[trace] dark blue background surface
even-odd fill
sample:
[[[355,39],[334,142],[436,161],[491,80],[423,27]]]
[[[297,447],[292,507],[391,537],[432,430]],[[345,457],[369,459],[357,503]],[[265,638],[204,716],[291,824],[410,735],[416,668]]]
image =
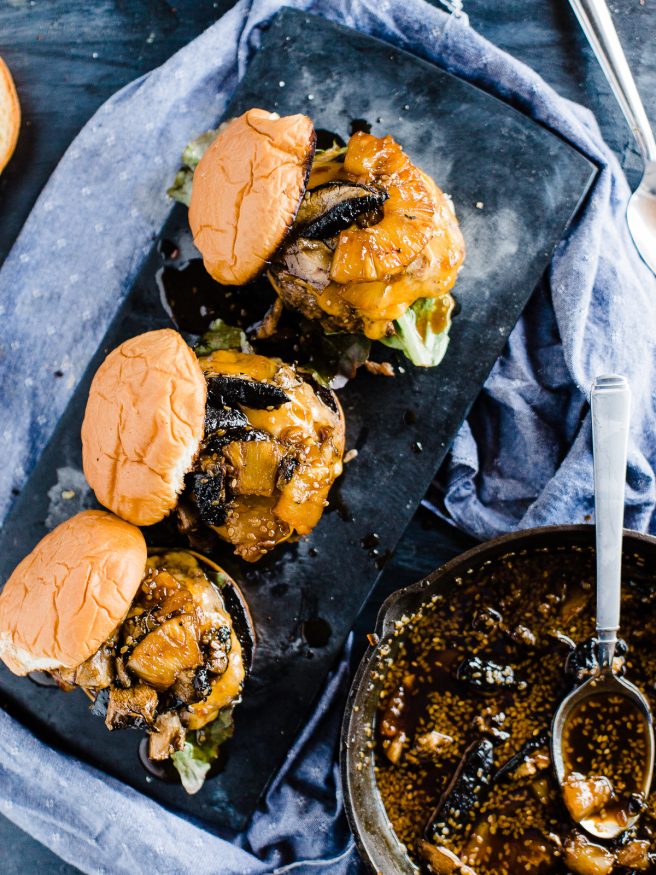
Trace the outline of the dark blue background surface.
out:
[[[101,0],[91,5],[75,0],[0,0],[0,52],[13,70],[23,105],[24,120],[17,153],[0,180],[0,264],[8,251],[41,188],[67,145],[96,108],[120,86],[154,67],[203,30],[233,4],[224,0],[215,3],[181,0],[173,6],[161,0]],[[480,32],[527,63],[566,96],[590,107],[597,115],[606,138],[620,158],[632,182],[639,164],[631,136],[565,0],[507,0],[502,4],[490,0],[464,1],[472,23]],[[387,567],[380,586],[386,592],[414,580],[467,546],[469,541],[432,520],[425,511],[420,511],[404,537],[395,558]],[[652,119],[656,119],[656,51],[649,36],[656,25],[656,9],[637,0],[618,0],[613,5],[617,25]],[[0,817],[0,869],[8,875],[38,872],[70,873],[75,871]],[[360,623],[361,634],[372,626],[373,609]]]

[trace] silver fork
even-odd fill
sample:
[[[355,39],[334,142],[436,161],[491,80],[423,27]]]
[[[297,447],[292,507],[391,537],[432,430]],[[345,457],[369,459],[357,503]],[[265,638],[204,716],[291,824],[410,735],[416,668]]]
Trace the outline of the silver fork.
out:
[[[572,6],[632,131],[644,162],[644,169],[641,183],[629,200],[627,211],[628,226],[635,245],[642,258],[652,271],[656,274],[656,142],[635,83],[605,0],[569,0]]]

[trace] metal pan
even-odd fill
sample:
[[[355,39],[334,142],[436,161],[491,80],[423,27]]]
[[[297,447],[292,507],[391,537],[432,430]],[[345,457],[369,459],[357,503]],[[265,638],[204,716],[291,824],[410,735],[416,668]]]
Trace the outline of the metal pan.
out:
[[[595,532],[593,525],[580,525],[537,528],[511,534],[481,544],[450,561],[417,583],[393,593],[383,604],[378,615],[375,632],[377,643],[368,648],[355,675],[347,701],[341,734],[341,773],[346,812],[360,855],[372,872],[409,875],[418,871],[393,831],[377,786],[374,770],[373,748],[375,736],[371,730],[375,723],[380,694],[386,679],[376,670],[381,647],[390,646],[392,658],[400,640],[393,637],[396,623],[403,617],[411,616],[435,594],[448,592],[454,585],[455,579],[474,572],[484,564],[527,551],[566,549],[574,547],[594,548]],[[623,574],[629,572],[638,564],[656,567],[656,538],[627,530],[624,537]]]

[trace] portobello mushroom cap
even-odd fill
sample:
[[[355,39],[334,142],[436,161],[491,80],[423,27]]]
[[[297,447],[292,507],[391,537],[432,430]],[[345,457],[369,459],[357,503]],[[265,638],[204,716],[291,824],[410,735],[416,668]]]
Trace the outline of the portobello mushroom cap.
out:
[[[317,186],[305,192],[296,218],[295,229],[301,236],[310,239],[323,239],[332,237],[353,224],[359,216],[378,211],[389,196],[384,189],[358,183],[345,181],[331,181]]]
[[[291,399],[277,386],[268,383],[234,376],[214,375],[207,378],[210,403],[234,408],[236,404],[260,410],[279,407]]]

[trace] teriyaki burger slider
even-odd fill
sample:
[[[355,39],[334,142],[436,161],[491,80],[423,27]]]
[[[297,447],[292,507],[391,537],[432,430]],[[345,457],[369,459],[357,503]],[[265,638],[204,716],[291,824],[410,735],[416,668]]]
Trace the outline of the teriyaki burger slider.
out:
[[[77,514],[45,536],[13,572],[0,595],[0,658],[15,675],[47,671],[65,691],[81,688],[93,702],[94,713],[104,713],[107,729],[135,728],[149,732],[149,758],[160,761],[171,758],[188,792],[197,792],[221,745],[233,732],[233,708],[239,702],[254,648],[254,633],[248,609],[234,581],[216,565],[193,551],[148,552],[141,530],[107,512],[91,510]]]
[[[293,534],[306,535],[316,526],[323,512],[331,485],[341,472],[345,437],[343,412],[333,391],[311,385],[291,366],[278,359],[220,348],[198,358],[176,331],[166,329],[149,332],[126,341],[108,355],[92,381],[82,429],[83,470],[100,503],[134,525],[152,525],[176,511],[181,529],[188,532],[206,524],[235,547],[235,552],[247,561],[255,561]]]
[[[450,294],[465,257],[464,242],[451,200],[429,175],[416,166],[391,135],[379,137],[361,131],[353,134],[346,145],[317,151],[315,126],[306,115],[283,116],[254,108],[190,143],[183,155],[184,166],[169,194],[189,205],[189,224],[209,275],[224,285],[244,285],[265,271],[283,305],[319,322],[328,333],[360,334],[400,350],[418,366],[435,366],[446,352],[454,300]]]

